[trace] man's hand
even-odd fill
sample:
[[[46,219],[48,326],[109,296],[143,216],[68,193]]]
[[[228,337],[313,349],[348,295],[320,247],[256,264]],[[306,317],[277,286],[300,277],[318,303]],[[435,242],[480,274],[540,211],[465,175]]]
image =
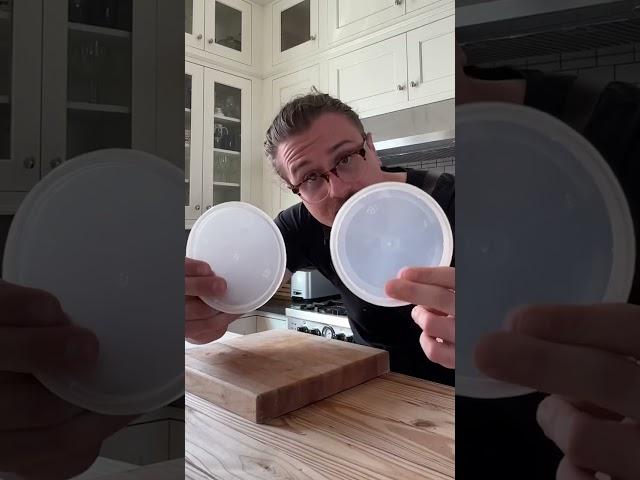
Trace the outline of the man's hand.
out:
[[[95,461],[103,440],[128,424],[134,417],[118,417],[93,414],[66,402],[47,390],[32,374],[40,372],[82,372],[92,368],[98,357],[98,341],[90,331],[72,325],[57,299],[44,291],[21,287],[0,281],[0,471],[18,474],[23,479],[66,479],[83,472]]]
[[[424,330],[420,336],[419,341],[427,357],[432,361],[451,369],[455,368],[455,269],[451,267],[436,267],[434,268],[405,268],[398,274],[398,278],[388,282],[385,288],[386,294],[390,297],[416,305],[412,311],[412,319]]]
[[[475,357],[478,368],[486,374],[499,380],[522,385],[553,394],[545,399],[538,408],[537,420],[544,432],[566,454],[558,470],[558,480],[594,478],[595,472],[602,472],[616,479],[640,479],[640,361],[640,306],[627,304],[603,304],[590,306],[539,306],[522,309],[510,317],[509,332],[496,333],[483,338],[476,348]]]
[[[226,331],[230,323],[242,316],[223,313],[212,308],[203,302],[199,297],[218,296],[224,295],[227,288],[225,280],[215,275],[210,266],[205,262],[188,258],[185,258],[185,337],[190,343],[199,344],[209,343],[221,337]]]

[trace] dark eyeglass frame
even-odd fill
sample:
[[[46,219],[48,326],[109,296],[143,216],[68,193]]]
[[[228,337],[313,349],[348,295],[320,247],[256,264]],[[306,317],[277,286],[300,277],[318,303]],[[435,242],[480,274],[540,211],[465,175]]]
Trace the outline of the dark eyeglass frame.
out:
[[[328,184],[330,181],[330,174],[332,174],[338,178],[340,178],[337,172],[337,168],[344,159],[351,157],[354,155],[359,155],[366,163],[366,154],[368,150],[367,143],[367,136],[362,139],[364,140],[363,145],[359,149],[341,157],[337,162],[333,168],[328,170],[323,173],[315,174],[318,177],[324,179]],[[300,187],[310,179],[307,178],[298,184],[294,185],[289,184],[288,187],[292,192],[302,198],[302,197],[299,191]]]

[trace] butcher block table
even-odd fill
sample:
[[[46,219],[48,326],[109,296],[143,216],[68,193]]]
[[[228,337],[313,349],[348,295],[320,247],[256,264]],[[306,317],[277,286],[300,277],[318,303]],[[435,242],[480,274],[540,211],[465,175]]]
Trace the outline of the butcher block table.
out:
[[[454,443],[454,392],[453,388],[394,373],[388,373],[367,382],[261,424],[253,422],[221,408],[187,391],[185,402],[186,413],[185,478],[192,480],[216,479],[343,480],[404,480],[453,479],[455,458]]]

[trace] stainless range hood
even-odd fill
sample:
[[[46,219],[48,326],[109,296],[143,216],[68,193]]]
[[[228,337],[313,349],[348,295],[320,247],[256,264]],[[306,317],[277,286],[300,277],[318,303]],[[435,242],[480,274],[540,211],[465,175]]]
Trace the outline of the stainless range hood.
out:
[[[372,133],[375,147],[379,157],[385,166],[390,166],[434,162],[440,159],[449,159],[455,156],[455,100],[448,100],[372,117],[362,119],[365,130]]]
[[[530,56],[547,55],[628,44],[640,41],[640,0],[566,0],[562,1],[552,0],[527,1],[517,0],[495,0],[489,1],[467,0],[457,2],[456,15],[456,34],[458,43],[463,47],[471,64],[481,64]]]

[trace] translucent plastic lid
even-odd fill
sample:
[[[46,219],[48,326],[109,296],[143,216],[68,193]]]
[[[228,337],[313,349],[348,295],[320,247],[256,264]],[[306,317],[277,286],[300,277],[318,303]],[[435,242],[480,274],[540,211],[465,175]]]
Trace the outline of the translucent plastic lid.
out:
[[[389,307],[403,306],[408,304],[389,297],[384,292],[385,283],[396,277],[403,267],[449,266],[453,252],[453,238],[451,228],[444,212],[434,199],[422,190],[409,184],[397,182],[384,182],[367,187],[354,195],[340,209],[333,223],[330,240],[331,257],[336,271],[343,282],[355,295],[372,304]]]
[[[204,297],[203,301],[213,308],[226,313],[239,314],[251,312],[263,305],[277,292],[283,280],[286,268],[286,251],[282,234],[271,218],[261,210],[251,204],[240,202],[228,202],[213,207],[204,213],[194,224],[188,238],[186,255],[190,258],[207,262],[216,274],[227,281],[227,292],[222,298]]]
[[[471,104],[456,109],[456,150],[458,165],[456,180],[457,226],[456,258],[459,269],[465,269],[457,276],[456,323],[456,395],[483,398],[497,398],[530,393],[530,389],[495,381],[481,374],[473,363],[473,350],[479,339],[486,334],[504,329],[506,315],[515,307],[526,304],[583,304],[627,301],[633,278],[635,250],[633,226],[628,206],[618,182],[600,154],[581,136],[562,122],[542,112],[525,107],[502,104]]]
[[[41,180],[26,197],[13,220],[7,240],[3,264],[3,279],[20,285],[47,290],[56,296],[74,324],[90,329],[98,336],[100,353],[96,370],[89,375],[73,376],[37,374],[39,380],[61,398],[86,409],[106,414],[137,414],[160,408],[184,394],[183,341],[184,328],[183,261],[179,256],[179,237],[173,233],[175,246],[166,240],[168,228],[179,228],[167,219],[181,219],[181,205],[175,205],[183,196],[184,182],[181,170],[156,157],[138,151],[113,149],[93,152],[64,163]]]

